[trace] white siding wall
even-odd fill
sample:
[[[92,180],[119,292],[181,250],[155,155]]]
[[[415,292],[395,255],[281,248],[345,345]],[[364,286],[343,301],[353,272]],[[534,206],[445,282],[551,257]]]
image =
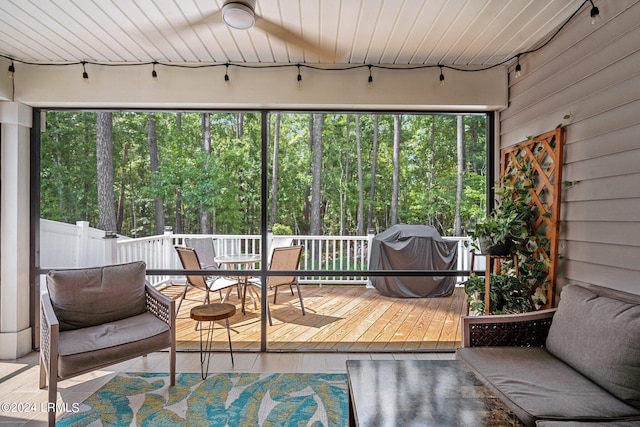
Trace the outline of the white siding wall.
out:
[[[509,77],[510,90],[509,107],[500,113],[500,146],[506,147],[554,128],[561,123],[566,125],[564,181],[576,181],[575,185],[562,192],[560,254],[564,257],[560,262],[558,277],[558,291],[565,283],[590,283],[640,293],[640,0],[625,0],[607,1],[595,1],[603,19],[599,25],[591,25],[588,6],[545,48],[521,58],[522,76],[515,80],[512,67]],[[563,119],[566,114],[572,114],[572,119]]]

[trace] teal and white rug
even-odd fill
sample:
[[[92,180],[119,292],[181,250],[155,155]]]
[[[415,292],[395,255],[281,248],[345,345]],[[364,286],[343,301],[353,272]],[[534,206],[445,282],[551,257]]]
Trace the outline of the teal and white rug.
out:
[[[175,387],[169,387],[169,376],[165,373],[121,373],[79,405],[79,412],[67,414],[57,422],[58,426],[207,426],[234,427],[309,426],[313,427],[346,426],[348,422],[348,395],[346,374],[273,374],[231,373],[211,374],[203,381],[199,373],[187,373],[177,374]]]

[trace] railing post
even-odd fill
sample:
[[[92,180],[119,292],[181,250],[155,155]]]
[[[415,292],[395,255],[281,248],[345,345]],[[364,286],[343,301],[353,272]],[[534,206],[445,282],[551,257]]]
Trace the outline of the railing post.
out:
[[[375,231],[372,227],[367,230],[367,264],[366,269],[368,270],[370,263],[371,250],[373,238],[375,237]]]
[[[116,232],[112,231],[106,231],[103,238],[105,242],[105,264],[110,265],[117,264],[118,260],[117,247],[117,236]]]
[[[271,248],[273,240],[273,232],[271,228],[269,228],[268,227],[266,236],[267,240],[267,251],[266,258],[263,255],[263,259],[268,259],[270,255],[271,251],[272,248]],[[262,246],[263,245],[259,246],[262,247]]]
[[[163,257],[163,263],[162,268],[169,269],[175,268],[174,267],[171,262],[173,251],[173,230],[171,226],[164,226],[164,242],[163,246],[164,250]]]
[[[87,265],[87,259],[89,247],[89,221],[77,221],[76,225],[78,228],[78,238],[76,250],[76,258],[74,264],[75,267],[83,267]]]

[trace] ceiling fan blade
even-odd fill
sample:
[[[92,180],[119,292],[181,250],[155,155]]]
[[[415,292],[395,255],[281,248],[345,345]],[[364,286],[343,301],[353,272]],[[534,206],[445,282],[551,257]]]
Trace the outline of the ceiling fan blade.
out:
[[[206,26],[211,25],[223,24],[222,16],[222,12],[223,11],[219,10],[205,15],[201,18],[193,22],[188,23],[175,27],[176,32],[181,32],[189,28],[197,29],[197,28]]]
[[[255,18],[255,27],[260,29],[270,35],[297,46],[305,50],[316,54],[324,60],[334,61],[335,57],[335,54],[305,40],[301,37],[286,29],[281,26],[256,15]]]

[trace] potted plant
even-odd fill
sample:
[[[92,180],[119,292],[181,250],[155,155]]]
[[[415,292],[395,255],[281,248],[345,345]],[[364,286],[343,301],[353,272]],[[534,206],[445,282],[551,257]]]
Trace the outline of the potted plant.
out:
[[[498,255],[507,255],[514,252],[515,247],[531,234],[533,217],[532,210],[529,204],[529,191],[531,185],[528,179],[515,177],[511,174],[502,176],[500,186],[496,193],[498,197],[498,203],[485,219],[477,222],[474,229],[470,230],[468,234],[472,238],[471,247],[483,254]]]

